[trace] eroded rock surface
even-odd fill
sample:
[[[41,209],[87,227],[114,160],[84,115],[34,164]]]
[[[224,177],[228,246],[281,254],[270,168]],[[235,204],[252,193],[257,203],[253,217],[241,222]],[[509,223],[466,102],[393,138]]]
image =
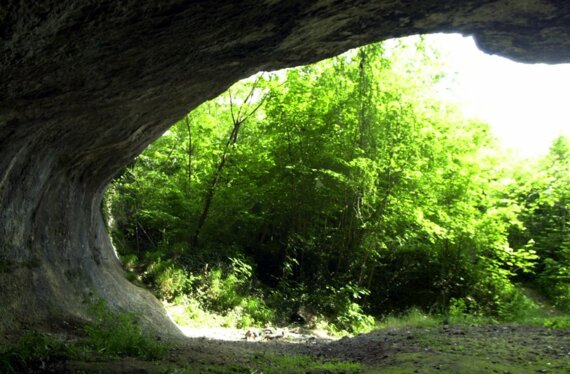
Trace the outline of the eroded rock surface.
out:
[[[0,7],[0,316],[0,330],[18,328],[22,324],[85,317],[85,301],[94,296],[107,299],[113,307],[142,313],[148,324],[164,332],[174,332],[152,295],[129,284],[124,278],[105,231],[100,212],[101,193],[112,176],[185,113],[202,102],[213,97],[235,81],[257,71],[309,63],[373,41],[419,33],[456,32],[474,35],[482,49],[526,62],[570,62],[570,2],[563,0],[469,0],[465,1],[355,0],[284,1],[270,0],[214,1],[85,0],[6,0]]]

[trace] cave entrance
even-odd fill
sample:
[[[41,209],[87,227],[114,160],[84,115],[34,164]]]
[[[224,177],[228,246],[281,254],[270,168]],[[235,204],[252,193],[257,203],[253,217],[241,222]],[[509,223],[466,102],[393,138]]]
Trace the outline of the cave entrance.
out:
[[[107,192],[104,209],[113,239],[130,281],[151,287],[164,300],[174,320],[180,325],[245,328],[292,324],[344,333],[369,331],[377,318],[414,309],[446,316],[468,314],[498,316],[504,303],[518,295],[516,285],[523,281],[539,284],[540,274],[551,251],[535,244],[537,239],[518,227],[532,212],[521,213],[525,184],[531,180],[520,167],[520,158],[546,159],[554,154],[548,150],[558,136],[570,134],[564,121],[565,100],[560,87],[569,86],[569,66],[527,67],[478,52],[472,40],[456,35],[435,35],[392,40],[361,48],[313,65],[257,75],[238,83],[217,98],[198,107],[173,126],[117,177]],[[533,171],[556,173],[542,164]],[[505,148],[517,148],[518,156],[506,153]],[[554,256],[562,268],[566,259]],[[568,139],[561,137],[561,153]],[[231,336],[242,339],[244,331]]]

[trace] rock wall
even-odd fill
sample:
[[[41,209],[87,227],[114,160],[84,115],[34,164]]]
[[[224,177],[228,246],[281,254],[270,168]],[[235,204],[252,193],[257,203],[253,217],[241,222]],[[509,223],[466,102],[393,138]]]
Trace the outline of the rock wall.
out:
[[[256,72],[313,62],[369,42],[419,33],[456,32],[474,35],[483,50],[527,62],[570,62],[570,3],[563,0],[468,0],[464,1],[408,0],[308,0],[160,1],[138,0],[5,0],[0,7],[0,316],[0,329],[18,329],[24,324],[57,323],[87,316],[86,301],[93,297],[105,297],[114,308],[139,312],[147,325],[166,333],[175,331],[152,295],[127,283],[113,252],[100,215],[100,202],[106,184],[123,167],[172,124],[198,104],[217,95],[235,81]]]

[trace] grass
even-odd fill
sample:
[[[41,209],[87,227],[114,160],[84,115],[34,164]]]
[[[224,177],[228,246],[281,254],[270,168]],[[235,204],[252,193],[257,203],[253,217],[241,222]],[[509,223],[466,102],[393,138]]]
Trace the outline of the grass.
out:
[[[210,365],[200,368],[200,372],[211,373],[248,373],[279,374],[283,373],[294,374],[317,373],[361,373],[366,372],[366,368],[362,365],[358,363],[335,360],[324,360],[304,355],[285,355],[269,353],[262,353],[251,356],[250,362],[246,364],[216,365]]]
[[[534,373],[538,372],[563,373],[570,368],[570,358],[561,346],[569,343],[555,334],[550,335],[543,332],[535,332],[532,327],[527,328],[523,326],[511,327],[502,325],[480,328],[469,328],[460,325],[450,327],[449,331],[421,330],[415,330],[415,337],[419,349],[415,352],[408,352],[398,355],[390,367],[399,369],[394,371],[386,370],[386,372],[407,372],[407,369],[416,368],[421,364],[422,372],[429,373],[433,372],[482,373],[494,372],[503,373]]]
[[[0,372],[5,373],[15,373],[19,372],[45,368],[55,362],[76,356],[77,350],[72,346],[60,341],[52,336],[35,332],[31,332],[22,336],[17,343],[17,344],[0,352]]]
[[[110,311],[104,301],[99,301],[92,306],[91,310],[95,317],[95,321],[85,327],[87,338],[85,345],[93,351],[101,354],[113,356],[121,356],[144,357],[148,359],[154,359],[161,358],[165,353],[167,349],[164,345],[143,334],[141,330],[138,326],[134,315],[125,313],[116,314]]]
[[[74,341],[64,341],[51,335],[31,332],[24,335],[12,346],[0,351],[0,373],[13,373],[44,370],[54,364],[69,360],[81,360],[85,361],[98,360],[112,360],[116,358],[128,356],[142,358],[147,360],[163,358],[169,347],[143,334],[137,324],[133,315],[122,313],[114,313],[109,310],[105,302],[99,301],[92,306],[91,310],[94,316],[94,321],[84,327],[84,338]]]
[[[448,324],[452,325],[473,326],[482,326],[495,325],[506,322],[529,326],[537,326],[549,328],[566,329],[570,328],[570,315],[545,315],[539,310],[522,315],[515,319],[511,319],[507,321],[500,321],[496,318],[484,316],[476,316],[467,314],[447,316],[426,314],[416,309],[411,310],[399,316],[388,316],[381,320],[377,325],[377,329],[401,328],[412,327],[418,328],[435,327]]]
[[[362,372],[362,367],[359,363],[340,361],[325,361],[302,355],[286,355],[262,354],[254,357],[256,369],[263,373],[301,373],[314,372],[343,373],[357,373]]]
[[[0,372],[13,373],[68,368],[57,363],[72,359],[76,372],[112,372],[117,368],[126,366],[134,371],[143,369],[153,372],[186,373],[389,373],[494,373],[566,373],[570,368],[570,356],[567,349],[570,345],[570,337],[565,330],[522,325],[454,323],[443,325],[444,317],[432,316],[413,310],[399,317],[388,317],[378,325],[383,328],[372,335],[337,341],[334,356],[329,357],[272,352],[272,345],[268,345],[265,352],[253,352],[238,346],[220,346],[213,343],[206,345],[198,344],[187,350],[181,346],[164,356],[167,348],[142,335],[131,316],[119,318],[102,304],[96,304],[96,314],[101,315],[86,330],[84,339],[77,341],[61,341],[47,334],[28,333],[12,348],[0,353]],[[335,357],[363,357],[366,364],[335,359]],[[317,350],[313,354],[322,354],[327,351]]]
[[[436,315],[431,315],[424,313],[419,310],[414,308],[399,316],[388,316],[383,318],[377,325],[377,329],[382,329],[412,327],[434,327],[443,324],[443,317]]]
[[[531,299],[519,300],[519,311],[506,323],[495,318],[457,313],[446,316],[425,314],[415,308],[399,316],[388,316],[379,322],[378,328],[388,340],[383,343],[388,350],[392,347],[399,347],[388,353],[385,361],[380,364],[381,368],[375,367],[381,373],[439,373],[443,372],[458,373],[570,373],[570,355],[568,351],[570,338],[565,331],[570,328],[570,316],[563,314],[553,314],[532,303]]]
[[[523,366],[518,362],[511,362],[506,359],[479,357],[474,357],[468,354],[444,353],[427,354],[425,353],[407,353],[398,355],[397,361],[389,367],[383,367],[380,372],[385,373],[470,373],[474,374],[499,373],[522,373],[565,373],[565,368],[559,364],[553,365],[544,359],[541,363],[537,362]]]
[[[23,336],[14,346],[0,351],[0,373],[12,373],[36,371],[50,369],[65,361],[72,360],[84,364],[86,368],[104,372],[113,367],[113,362],[123,364],[125,360],[136,368],[147,368],[164,369],[170,372],[253,373],[353,373],[370,372],[405,373],[418,371],[422,373],[451,372],[488,373],[534,373],[538,372],[559,373],[570,372],[570,356],[566,347],[570,346],[570,339],[565,329],[570,329],[570,315],[548,311],[541,305],[533,302],[533,298],[523,296],[507,309],[516,311],[506,325],[493,318],[468,315],[459,307],[446,316],[426,314],[415,308],[401,315],[384,317],[376,326],[378,330],[371,336],[381,347],[381,353],[386,356],[371,366],[358,363],[297,354],[255,353],[244,351],[239,362],[218,355],[218,351],[204,356],[178,350],[177,363],[165,359],[170,347],[143,334],[138,326],[134,314],[113,313],[103,301],[95,302],[91,309],[93,321],[80,332],[80,340],[62,341],[48,334],[30,333]],[[193,323],[204,322],[213,323],[210,319],[214,315],[202,309],[200,303],[192,300],[185,300],[174,308],[180,314],[172,313],[179,322]],[[359,339],[347,347],[345,353],[358,353]],[[237,321],[237,317],[230,314],[217,318],[215,324],[220,326],[228,318]]]

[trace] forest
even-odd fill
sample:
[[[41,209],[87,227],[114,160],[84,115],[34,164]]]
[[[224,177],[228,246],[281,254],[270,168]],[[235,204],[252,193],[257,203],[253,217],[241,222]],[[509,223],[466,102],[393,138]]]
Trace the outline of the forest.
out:
[[[500,147],[487,123],[464,116],[456,106],[439,98],[442,82],[452,79],[437,51],[420,37],[369,45],[309,66],[259,74],[239,82],[218,97],[189,112],[117,176],[107,192],[102,207],[114,245],[131,281],[150,289],[174,311],[174,318],[179,324],[196,325],[212,323],[235,328],[298,324],[325,327],[331,334],[353,334],[370,331],[386,318],[414,313],[438,316],[445,321],[490,321],[534,323],[568,328],[570,307],[570,139],[558,137],[544,158],[520,161]],[[545,304],[557,312],[547,316],[540,314]]]

